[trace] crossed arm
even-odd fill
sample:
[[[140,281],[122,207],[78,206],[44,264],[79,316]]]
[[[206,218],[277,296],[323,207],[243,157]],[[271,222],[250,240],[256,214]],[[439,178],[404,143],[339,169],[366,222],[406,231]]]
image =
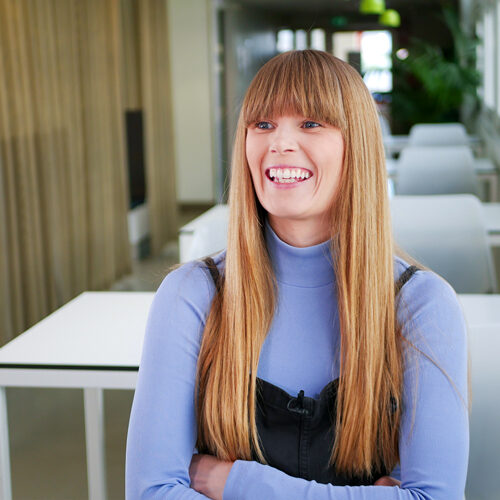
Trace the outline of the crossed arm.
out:
[[[213,500],[222,500],[224,488],[234,462],[223,461],[209,455],[195,454],[191,461],[189,471],[192,488],[200,493]],[[376,486],[400,486],[400,481],[390,477],[386,476],[377,480],[374,484]]]

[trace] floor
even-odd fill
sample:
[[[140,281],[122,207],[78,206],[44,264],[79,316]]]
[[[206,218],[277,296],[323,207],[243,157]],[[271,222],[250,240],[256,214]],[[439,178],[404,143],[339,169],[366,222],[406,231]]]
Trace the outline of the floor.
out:
[[[7,392],[10,442],[13,500],[79,500],[88,499],[84,427],[83,390],[10,388]],[[105,405],[105,420],[108,500],[124,499],[124,482],[125,448],[129,414],[134,392],[123,390],[104,391]],[[155,291],[171,266],[179,261],[177,240],[166,245],[159,256],[134,262],[132,273],[114,284],[111,290]],[[194,208],[181,210],[179,226],[183,225],[207,208]]]

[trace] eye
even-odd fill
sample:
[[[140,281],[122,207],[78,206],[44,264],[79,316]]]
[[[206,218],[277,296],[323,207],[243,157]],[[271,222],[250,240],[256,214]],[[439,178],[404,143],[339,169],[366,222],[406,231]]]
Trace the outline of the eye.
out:
[[[321,126],[319,123],[314,121],[308,120],[303,123],[303,127],[306,128],[316,128]]]
[[[270,122],[264,121],[260,121],[255,124],[255,128],[263,130],[267,130],[272,128],[272,124]]]

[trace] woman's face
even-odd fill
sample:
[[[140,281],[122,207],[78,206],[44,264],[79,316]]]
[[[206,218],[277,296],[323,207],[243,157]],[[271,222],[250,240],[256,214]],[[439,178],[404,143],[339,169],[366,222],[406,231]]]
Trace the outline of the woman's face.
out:
[[[342,169],[344,153],[344,142],[340,130],[334,126],[298,115],[285,115],[280,117],[266,118],[248,127],[246,141],[246,154],[257,196],[261,204],[268,213],[277,218],[315,222],[328,220],[328,215],[336,194]]]

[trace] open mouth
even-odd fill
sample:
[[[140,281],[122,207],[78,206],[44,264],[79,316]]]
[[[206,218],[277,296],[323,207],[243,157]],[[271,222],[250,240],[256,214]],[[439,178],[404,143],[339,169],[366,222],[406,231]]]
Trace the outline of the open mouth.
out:
[[[280,184],[285,184],[298,183],[303,182],[310,178],[313,174],[309,170],[300,168],[268,168],[265,172],[267,177],[273,182]]]

